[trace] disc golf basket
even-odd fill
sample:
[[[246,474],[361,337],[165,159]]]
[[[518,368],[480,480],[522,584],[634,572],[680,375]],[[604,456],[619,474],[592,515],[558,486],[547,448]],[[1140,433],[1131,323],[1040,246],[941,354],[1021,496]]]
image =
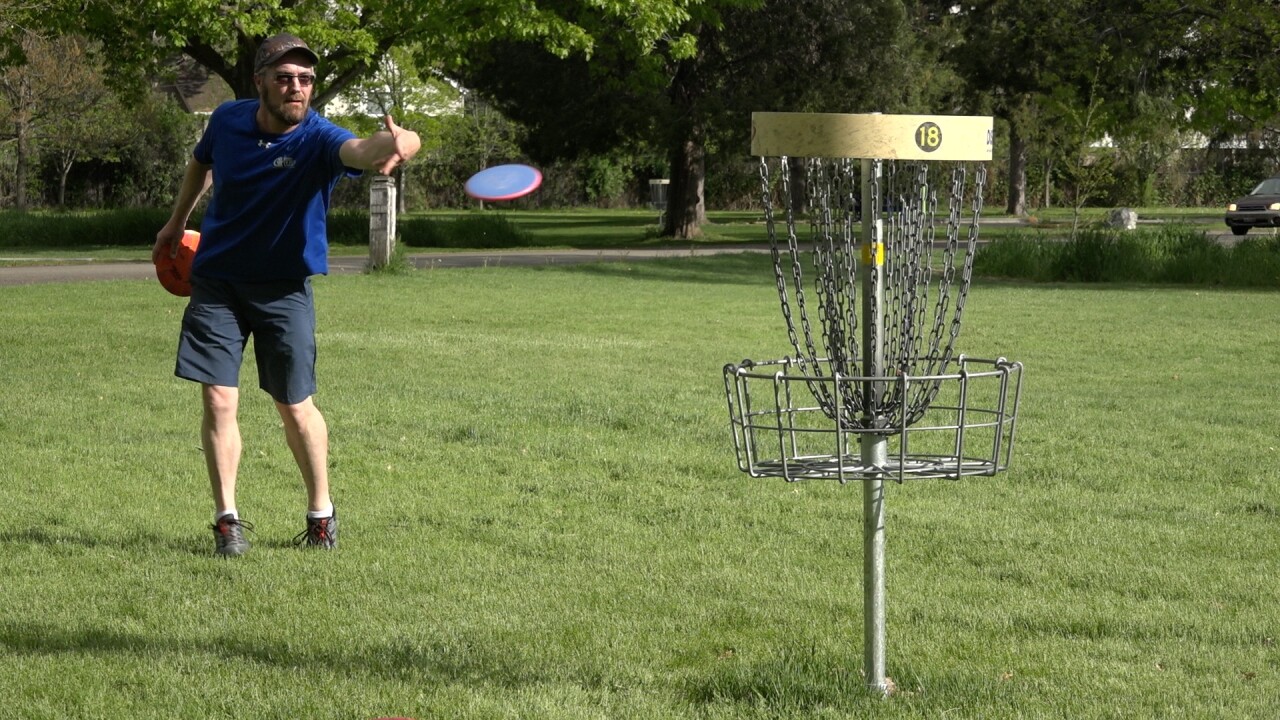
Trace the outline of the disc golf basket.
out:
[[[988,117],[754,113],[751,153],[760,157],[761,189],[779,299],[792,354],[780,359],[726,365],[723,374],[738,468],[754,477],[781,477],[791,481],[826,479],[863,483],[865,672],[869,687],[886,693],[884,638],[884,481],[990,476],[1009,467],[1022,377],[1022,364],[1002,358],[980,359],[960,354],[956,347],[972,273],[985,181],[984,161],[991,160],[992,120]]]

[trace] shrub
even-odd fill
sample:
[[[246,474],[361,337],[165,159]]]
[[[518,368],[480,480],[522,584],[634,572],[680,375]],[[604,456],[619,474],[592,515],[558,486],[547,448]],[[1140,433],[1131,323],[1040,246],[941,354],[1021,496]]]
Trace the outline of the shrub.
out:
[[[628,168],[622,163],[610,156],[590,156],[586,162],[585,190],[588,201],[600,205],[606,205],[618,200],[623,196],[629,176]]]
[[[157,232],[169,218],[169,211],[160,209],[128,209],[106,212],[89,211],[77,212],[0,212],[0,246],[77,247],[106,246],[151,246]],[[198,224],[198,217],[192,221]]]
[[[988,276],[1037,280],[1050,280],[1049,269],[1057,263],[1056,257],[1062,246],[1058,243],[1048,243],[1036,238],[1016,233],[984,245],[980,245],[974,259],[974,268],[977,273]]]
[[[340,209],[330,211],[327,222],[328,240],[331,245],[368,245],[370,236],[369,222],[369,214],[367,210]]]
[[[1128,231],[1098,227],[1086,229],[1073,240],[1034,238],[1014,235],[980,246],[974,264],[975,272],[983,275],[1041,281],[1095,282],[1156,282],[1201,285],[1224,285],[1248,287],[1280,287],[1280,236],[1247,238],[1234,247],[1225,246],[1195,227],[1168,225],[1157,228]]]
[[[1259,287],[1280,287],[1280,237],[1274,236],[1247,237],[1232,249],[1232,261],[1224,276],[1224,283],[1236,286]]]
[[[1160,271],[1156,279],[1165,282],[1184,284],[1220,284],[1223,280],[1224,272],[1231,260],[1232,251],[1207,236],[1204,232],[1189,228],[1174,228],[1156,232],[1152,243],[1162,251]]]
[[[404,245],[411,247],[459,248],[476,248],[487,249],[520,247],[534,244],[529,234],[508,221],[505,217],[495,214],[475,213],[448,220],[434,218],[402,217],[397,226],[397,234]]]
[[[1164,243],[1153,239],[1151,233],[1095,227],[1083,230],[1073,239],[1065,242],[1052,273],[1054,280],[1090,282],[1138,282],[1152,280],[1160,274]]]

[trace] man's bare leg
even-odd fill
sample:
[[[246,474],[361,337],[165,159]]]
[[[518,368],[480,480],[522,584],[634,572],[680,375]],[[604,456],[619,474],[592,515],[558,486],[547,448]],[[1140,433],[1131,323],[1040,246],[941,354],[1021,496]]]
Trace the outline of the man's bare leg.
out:
[[[284,425],[286,440],[302,475],[308,496],[309,510],[315,513],[332,509],[327,470],[328,440],[327,426],[323,417],[310,397],[299,403],[291,405],[277,402],[276,406]]]
[[[238,425],[238,388],[204,384],[202,394],[203,404],[202,443],[215,506],[215,515],[236,510],[236,483],[242,448],[242,443]]]

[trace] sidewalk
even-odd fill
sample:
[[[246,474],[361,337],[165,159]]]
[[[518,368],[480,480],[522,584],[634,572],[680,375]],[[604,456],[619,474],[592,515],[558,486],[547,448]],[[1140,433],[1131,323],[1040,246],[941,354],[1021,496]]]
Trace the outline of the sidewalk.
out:
[[[670,257],[687,257],[746,252],[769,252],[768,244],[763,243],[751,245],[733,245],[684,248],[611,250],[535,250],[527,249],[440,253],[412,253],[406,259],[419,269],[444,268],[561,265],[597,262],[615,262]],[[53,264],[36,264],[13,267],[0,267],[0,286],[71,282],[118,280],[155,280],[155,270],[151,262],[84,262],[64,261]],[[363,256],[340,256],[330,258],[330,274],[362,272],[368,259]]]

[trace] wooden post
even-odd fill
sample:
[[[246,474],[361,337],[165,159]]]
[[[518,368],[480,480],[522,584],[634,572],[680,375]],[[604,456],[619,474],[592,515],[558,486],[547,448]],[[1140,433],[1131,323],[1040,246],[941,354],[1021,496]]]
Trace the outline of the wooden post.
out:
[[[384,267],[390,264],[394,251],[396,232],[396,189],[393,178],[386,176],[378,176],[373,179],[370,192],[370,266],[375,269]]]

